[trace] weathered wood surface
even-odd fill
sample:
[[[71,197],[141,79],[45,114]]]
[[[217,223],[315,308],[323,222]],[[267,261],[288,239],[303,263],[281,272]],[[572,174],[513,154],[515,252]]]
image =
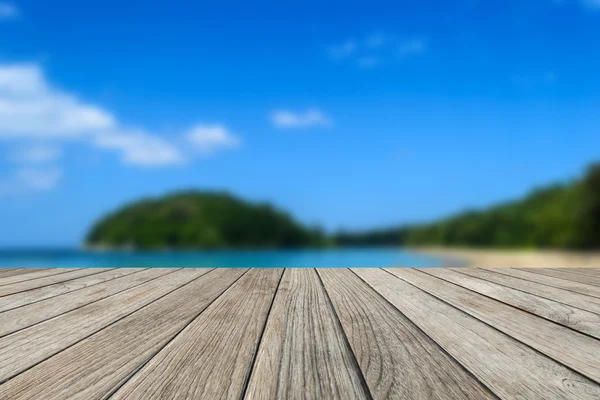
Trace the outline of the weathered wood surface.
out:
[[[319,270],[319,274],[322,278],[352,348],[374,398],[381,399],[476,399],[494,398],[491,394],[465,370],[408,319],[382,297],[375,292],[355,274],[349,270]]]
[[[246,270],[232,269],[211,271],[133,314],[119,321],[12,379],[4,385],[0,385],[0,398],[55,399],[77,399],[86,400],[107,398],[113,392],[159,351],[221,294],[243,275]]]
[[[268,399],[285,399],[292,398],[299,393],[303,393],[304,398],[317,400],[330,398],[349,399],[368,399],[368,390],[362,384],[360,371],[355,363],[353,355],[317,275],[313,269],[288,269],[284,273],[260,346],[250,378],[247,393],[247,398]]]
[[[3,278],[13,276],[30,273],[33,272],[40,271],[43,269],[23,268],[0,268],[0,279]]]
[[[394,270],[394,273],[410,283],[447,302],[469,314],[577,371],[600,383],[600,370],[597,366],[600,355],[600,347],[597,340],[542,318],[538,318],[528,312],[517,310],[507,304],[520,304],[523,293],[463,275],[448,269],[414,270]],[[526,305],[535,315],[537,310],[534,306]],[[562,312],[562,309],[555,309],[551,317]],[[472,290],[486,296],[473,296]]]
[[[554,286],[550,286],[545,283],[539,284],[541,282],[528,281],[528,272],[514,270],[498,272],[488,270],[474,269],[455,270],[462,274],[467,275],[496,283],[528,293],[532,294],[541,298],[551,300],[583,309],[600,315],[600,298],[584,294],[585,289],[579,288],[586,285],[571,282],[578,287],[572,287],[579,291]],[[553,284],[568,287],[572,285],[562,283],[569,281],[557,282],[552,281]],[[562,281],[561,279],[536,274],[535,276]],[[546,282],[546,279],[542,279]]]
[[[600,287],[594,284],[600,270],[586,270],[390,269],[251,269],[52,269],[0,269],[0,399],[222,399],[288,399],[300,398],[323,399],[600,399],[600,343],[598,332],[600,312]]]
[[[436,269],[428,272],[429,273],[455,283],[466,288],[476,292],[550,320],[575,330],[582,332],[600,339],[600,314],[588,311],[561,302],[538,296],[471,276],[467,276],[450,270],[446,271]],[[568,293],[574,297],[579,295]],[[467,271],[469,275],[472,273]]]
[[[27,270],[27,273],[11,275],[4,277],[0,278],[0,287],[11,284],[40,278],[49,276],[62,274],[70,272],[77,271],[74,269],[56,268],[58,269],[49,269]],[[93,273],[93,269],[91,272]]]
[[[550,269],[522,269],[528,272],[559,278],[567,280],[596,286],[600,288],[600,276],[582,275],[578,273],[571,271],[565,271]]]
[[[110,269],[93,269],[81,269],[69,271],[61,273],[18,282],[10,284],[6,284],[0,287],[0,296],[5,296],[37,288],[48,286],[56,283],[68,281],[81,277],[93,275],[109,270]],[[35,274],[35,273],[30,274],[20,275],[22,277]]]
[[[283,271],[279,269],[253,269],[248,272],[191,323],[172,341],[114,394],[113,399],[168,399],[179,398],[202,399],[239,399],[243,391],[268,313]]]
[[[13,376],[53,355],[137,310],[207,272],[206,270],[180,270],[167,274],[160,281],[154,280],[96,302],[71,311],[56,318],[52,318],[10,335],[0,338],[0,382]]]
[[[84,306],[155,279],[167,274],[170,270],[160,269],[149,269],[140,272],[130,277],[126,276],[121,279],[117,279],[101,284],[90,286],[80,291],[67,293],[61,296],[54,297],[0,313],[0,337],[9,334]],[[2,298],[0,298],[0,304],[2,304]]]
[[[0,297],[0,312],[5,311],[22,306],[58,296],[62,294],[78,290],[134,273],[144,271],[144,269],[126,268],[119,268],[92,275],[74,279],[69,281],[53,284],[48,286],[40,287],[11,295]],[[79,297],[87,296],[84,292],[78,294]]]
[[[478,320],[399,278],[401,274],[392,269],[392,274],[399,274],[395,277],[382,270],[373,269],[369,270],[357,270],[357,274],[385,297],[435,341],[439,344],[501,398],[546,399],[563,399],[567,398],[596,399],[600,396],[600,387],[584,377],[571,371],[564,366],[538,353],[522,343]]]

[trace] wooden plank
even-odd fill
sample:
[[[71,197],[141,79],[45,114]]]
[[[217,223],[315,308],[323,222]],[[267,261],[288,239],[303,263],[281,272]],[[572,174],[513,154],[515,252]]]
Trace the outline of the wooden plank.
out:
[[[15,398],[54,400],[64,399],[79,400],[105,399],[151,358],[232,284],[244,274],[246,270],[234,269],[216,269],[147,306],[15,377],[0,387],[0,398],[10,399]]]
[[[268,320],[251,375],[245,397],[249,399],[285,399],[292,398],[300,393],[307,399],[369,399],[368,389],[363,386],[360,373],[344,335],[321,283],[314,269],[287,269],[284,274]]]
[[[183,269],[117,294],[74,310],[58,317],[43,322],[11,335],[0,338],[0,382],[8,379],[104,328],[109,325],[173,291],[206,273],[208,270]]]
[[[380,269],[361,269],[355,271],[358,275],[386,298],[420,328],[497,395],[501,398],[560,400],[567,398],[578,399],[598,399],[600,395],[600,386],[588,379],[465,313],[396,277]]]
[[[542,283],[540,284],[562,289],[600,298],[600,291],[597,286],[589,285],[544,275],[532,273],[527,271],[514,269],[505,269],[501,268],[495,269],[486,269],[483,270],[495,273],[514,277],[533,282]]]
[[[62,273],[44,277],[19,282],[7,285],[0,286],[0,297],[46,286],[61,282],[68,281],[77,278],[85,276],[97,274],[109,270],[108,268],[88,268],[84,269],[77,269]]]
[[[583,275],[590,275],[596,277],[600,276],[600,268],[593,268],[589,267],[591,268],[557,268],[556,270],[567,272],[571,272]]]
[[[598,314],[600,314],[600,298],[593,297],[572,291],[549,286],[537,282],[529,281],[511,275],[506,275],[506,272],[498,273],[492,271],[477,269],[466,268],[464,269],[455,269],[456,272],[478,278],[516,289],[541,297]],[[515,275],[527,273],[514,270]]]
[[[523,310],[550,320],[570,328],[587,334],[600,339],[600,314],[598,314],[557,301],[505,286],[484,280],[470,274],[470,271],[458,272],[437,270],[439,271],[430,271],[433,275],[448,277],[458,282],[463,286]],[[537,285],[528,282],[528,286]],[[581,295],[569,293],[575,296],[581,296]],[[450,272],[455,275],[449,275]],[[547,290],[546,287],[541,290]]]
[[[28,304],[51,298],[66,293],[72,292],[104,282],[134,273],[143,271],[145,269],[129,268],[119,268],[96,274],[83,277],[72,280],[30,290],[11,295],[0,297],[0,312],[6,311],[15,308]]]
[[[160,399],[179,398],[202,399],[240,398],[267,315],[282,273],[282,269],[254,269],[247,273],[214,302],[196,319],[191,323],[171,342],[115,393],[113,399]]]
[[[39,269],[17,268],[0,268],[0,278],[4,278],[7,277],[20,275],[38,271],[42,271],[44,269]]]
[[[347,269],[318,269],[319,273],[332,302],[374,399],[479,399],[494,398],[494,396],[408,319],[353,273]]]
[[[91,286],[81,290],[69,293],[0,313],[0,337],[20,330],[86,305],[109,297],[123,291],[160,277],[172,271],[168,269],[148,269],[138,273],[127,276],[97,285]]]
[[[561,271],[549,268],[542,268],[540,269],[520,269],[531,273],[544,275],[567,280],[596,286],[600,288],[600,276],[596,277],[587,275],[583,276],[579,274],[568,271]]]
[[[507,297],[511,301],[520,302],[519,295],[505,291],[510,289],[448,270],[438,269],[407,270],[393,270],[394,274],[425,291],[451,304],[465,312],[545,354],[559,362],[568,366],[595,381],[600,383],[600,341],[539,317],[491,299],[485,296],[496,298],[501,301]]]
[[[76,270],[69,268],[57,268],[55,269],[44,269],[38,270],[32,269],[31,272],[26,273],[17,275],[0,278],[0,287],[16,283],[40,278],[55,275],[62,274]]]

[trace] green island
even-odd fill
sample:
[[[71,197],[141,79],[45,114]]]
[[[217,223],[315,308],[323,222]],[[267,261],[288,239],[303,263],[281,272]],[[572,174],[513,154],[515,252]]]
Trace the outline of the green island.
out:
[[[266,203],[251,203],[226,193],[189,191],[170,194],[160,198],[141,200],[125,206],[97,222],[86,237],[86,246],[100,248],[170,249],[271,248],[319,247],[326,244],[325,236],[317,229],[308,228],[296,221],[288,214]]]
[[[431,223],[354,233],[342,233],[337,235],[336,242],[342,245],[389,245],[470,247],[524,249],[548,248],[572,250],[588,250],[600,248],[600,164],[595,164],[588,168],[584,176],[571,182],[554,185],[538,189],[521,199],[504,203],[482,210],[467,211]]]
[[[96,223],[87,236],[86,244],[90,247],[150,249],[291,248],[337,246],[458,246],[498,248],[600,249],[600,164],[595,164],[588,169],[584,176],[571,182],[554,185],[536,190],[522,199],[504,203],[482,210],[466,211],[436,222],[362,232],[342,232],[327,236],[319,229],[309,227],[297,221],[287,213],[267,203],[251,203],[226,193],[190,191],[170,194],[160,198],[142,200],[125,206]]]

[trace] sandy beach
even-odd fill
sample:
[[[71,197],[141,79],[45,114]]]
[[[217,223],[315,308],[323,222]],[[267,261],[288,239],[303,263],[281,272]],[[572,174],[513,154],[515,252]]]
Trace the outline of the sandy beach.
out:
[[[600,252],[581,253],[575,252],[551,251],[543,251],[497,250],[454,248],[418,248],[410,250],[418,253],[443,258],[447,266],[454,267],[462,267],[466,266],[473,267],[496,268],[600,268]]]

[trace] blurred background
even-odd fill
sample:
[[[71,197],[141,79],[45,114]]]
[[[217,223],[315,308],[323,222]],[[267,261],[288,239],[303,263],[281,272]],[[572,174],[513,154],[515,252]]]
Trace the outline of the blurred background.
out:
[[[600,160],[600,0],[421,1],[319,2],[310,0],[296,3],[223,1],[219,2],[111,0],[69,1],[0,0],[0,254],[0,266],[37,254],[36,263],[51,265],[52,257],[85,248],[104,251],[274,249],[367,247],[444,246],[521,249],[593,250],[600,247],[600,168],[593,163]],[[362,264],[428,264],[413,252],[341,254],[324,263],[329,266],[360,259]],[[298,264],[322,263],[316,258],[301,259]],[[216,264],[239,265],[227,258]],[[258,264],[285,262],[258,260]]]

